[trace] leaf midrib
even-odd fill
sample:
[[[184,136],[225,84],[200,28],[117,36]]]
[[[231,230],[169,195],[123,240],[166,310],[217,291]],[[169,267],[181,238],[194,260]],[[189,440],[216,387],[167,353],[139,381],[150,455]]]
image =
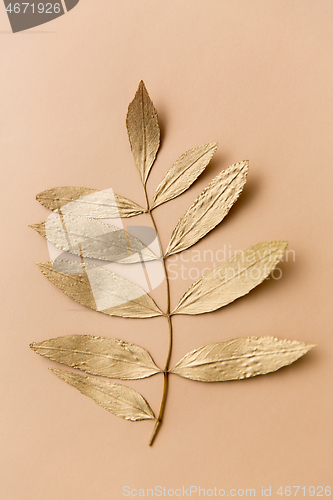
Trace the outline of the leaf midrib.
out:
[[[183,369],[190,368],[194,368],[212,364],[217,363],[233,361],[236,361],[240,359],[255,357],[259,357],[272,355],[277,354],[282,354],[282,351],[268,351],[266,352],[262,352],[251,354],[247,354],[239,356],[232,357],[220,359],[199,363],[189,365],[189,364],[182,367],[181,365],[175,366],[175,368],[179,368]],[[299,351],[306,350],[306,346],[302,347],[293,349],[286,349],[286,351],[291,353]]]
[[[67,352],[81,354],[98,357],[105,358],[107,358],[115,361],[128,363],[135,366],[138,365],[145,368],[152,369],[152,368],[139,362],[137,363],[124,359],[118,360],[109,355],[99,354],[95,353],[91,353],[74,349],[59,348],[53,347],[38,346],[37,349],[53,350],[63,352]],[[157,366],[155,365],[158,370],[156,373],[160,371]]]

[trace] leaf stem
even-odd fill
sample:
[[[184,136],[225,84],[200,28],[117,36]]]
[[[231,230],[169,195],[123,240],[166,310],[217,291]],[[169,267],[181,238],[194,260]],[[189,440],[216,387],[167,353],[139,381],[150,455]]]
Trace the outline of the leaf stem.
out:
[[[167,396],[168,391],[169,379],[169,366],[172,350],[173,333],[172,328],[172,323],[170,311],[170,286],[165,257],[163,255],[162,259],[165,277],[166,284],[167,304],[167,308],[165,316],[167,318],[169,330],[169,342],[167,356],[165,365],[164,370],[164,381],[162,398],[159,413],[151,436],[148,444],[150,447],[153,443],[163,418]],[[144,184],[144,189],[147,205],[147,211],[149,214],[154,228],[158,236],[158,232],[155,220],[149,205],[149,201],[146,188]]]

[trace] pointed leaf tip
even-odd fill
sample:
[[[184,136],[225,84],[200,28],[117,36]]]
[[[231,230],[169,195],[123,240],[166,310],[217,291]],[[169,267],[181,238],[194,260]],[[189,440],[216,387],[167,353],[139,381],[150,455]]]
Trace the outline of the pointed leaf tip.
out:
[[[41,223],[32,224],[27,227],[29,227],[35,231],[40,235],[45,238],[46,238],[45,223],[46,222],[39,222]]]

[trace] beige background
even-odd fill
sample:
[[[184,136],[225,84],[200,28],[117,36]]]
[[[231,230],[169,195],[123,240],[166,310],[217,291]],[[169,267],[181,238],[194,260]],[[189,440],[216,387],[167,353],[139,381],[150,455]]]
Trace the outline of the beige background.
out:
[[[330,275],[332,264],[332,2],[323,0],[167,0],[82,0],[73,11],[47,25],[12,36],[4,8],[0,7],[1,75],[1,299],[1,500],[122,499],[122,487],[143,488],[160,485],[172,488],[195,485],[205,488],[257,488],[258,497],[262,486],[329,486],[332,467],[332,333],[332,288]],[[49,213],[34,200],[36,192],[56,186],[73,185],[113,190],[142,204],[145,200],[129,149],[125,125],[126,109],[142,77],[158,109],[164,140],[148,184],[150,196],[173,161],[187,149],[206,142],[219,141],[219,150],[209,169],[185,195],[155,211],[164,249],[177,219],[214,175],[237,160],[250,159],[250,175],[243,195],[226,220],[194,248],[201,250],[222,248],[226,243],[235,251],[265,240],[287,239],[296,259],[282,264],[283,279],[266,282],[247,297],[215,313],[193,317],[176,317],[173,364],[189,351],[204,344],[240,336],[271,335],[319,344],[317,348],[296,364],[266,377],[222,384],[203,384],[172,377],[164,424],[153,448],[146,446],[153,423],[131,423],[116,418],[55,377],[47,368],[56,365],[29,351],[28,343],[67,334],[88,334],[115,337],[135,342],[149,350],[158,364],[165,360],[167,329],[164,319],[142,320],[111,318],[83,308],[63,295],[40,274],[33,262],[48,259],[46,242],[26,226],[45,218]],[[157,376],[147,380],[127,383],[141,392],[157,413],[162,389],[162,378]],[[173,306],[193,280],[172,280]],[[164,307],[164,285],[154,292],[154,298]]]

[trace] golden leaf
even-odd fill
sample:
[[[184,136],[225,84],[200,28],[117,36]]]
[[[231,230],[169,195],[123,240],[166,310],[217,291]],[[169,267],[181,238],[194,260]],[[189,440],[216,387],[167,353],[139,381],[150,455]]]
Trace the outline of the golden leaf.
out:
[[[136,263],[144,261],[149,261],[158,259],[154,253],[144,244],[140,240],[121,229],[112,225],[104,223],[98,220],[81,217],[58,216],[50,218],[43,222],[36,224],[30,226],[48,241],[63,251],[76,255],[91,258],[122,263]]]
[[[57,212],[61,209],[61,213],[94,218],[106,218],[130,217],[144,213],[146,210],[130,200],[108,191],[100,191],[88,188],[66,186],[68,187],[57,187],[40,193],[35,197],[42,205],[51,210]]]
[[[156,110],[150,98],[143,81],[141,81],[137,91],[133,100],[129,105],[126,122],[129,140],[135,163],[140,175],[143,184],[145,185],[150,170],[155,160],[160,143],[160,131],[158,123],[158,118]]]
[[[287,247],[287,242],[266,242],[260,243],[241,252],[236,253],[232,258],[213,269],[196,282],[185,292],[173,314],[187,314],[194,315],[214,311],[222,307],[247,294],[254,288],[265,280],[281,259]]]
[[[185,214],[181,217],[173,231],[165,257],[182,251],[193,245],[197,242],[222,221],[238,198],[245,184],[248,171],[248,161],[243,161],[230,166],[227,170],[223,171],[216,177],[211,182],[199,196]]]
[[[125,380],[146,378],[161,372],[147,351],[139,346],[134,344],[119,340],[110,338],[95,337],[86,335],[68,335],[66,336],[30,344],[31,349],[37,353],[53,361],[64,364],[73,368],[79,369],[89,374]]]
[[[150,296],[143,291],[139,286],[112,272],[95,265],[75,261],[61,260],[56,260],[37,264],[42,273],[67,296],[85,306],[108,315],[133,318],[145,318],[163,315],[163,314]]]
[[[197,147],[186,152],[179,158],[169,170],[164,178],[158,187],[154,196],[151,208],[154,208],[178,196],[188,189],[204,170],[212,158],[217,148],[217,143],[212,143]]]
[[[165,258],[191,247],[222,221],[242,192],[248,173],[248,161],[242,161],[231,166],[212,180],[178,222],[172,233],[169,244],[162,262],[165,274],[166,296],[166,313],[162,312],[151,297],[138,286],[104,268],[84,262],[83,257],[126,263],[157,259],[144,244],[124,231],[94,220],[133,216],[147,213],[157,234],[158,232],[152,209],[178,196],[191,186],[207,166],[217,148],[214,142],[187,151],[171,167],[158,187],[151,204],[146,189],[146,182],[160,146],[160,132],[157,113],[142,80],[128,110],[126,124],[133,157],[142,181],[147,209],[108,190],[102,191],[79,187],[59,187],[39,193],[36,200],[60,215],[32,227],[59,248],[80,256],[81,260],[57,260],[37,264],[44,275],[66,295],[85,306],[108,315],[135,318],[164,317],[168,324],[168,344],[163,371],[158,368],[147,351],[140,347],[120,340],[82,335],[69,335],[31,344],[31,348],[40,355],[93,375],[119,378],[124,380],[145,378],[163,372],[163,390],[157,419],[143,397],[131,388],[99,379],[58,370],[51,370],[59,377],[91,398],[99,405],[118,416],[130,420],[154,419],[155,423],[149,442],[151,446],[163,420],[167,400],[170,372],[194,380],[210,382],[241,379],[271,372],[292,363],[315,346],[296,341],[281,340],[271,337],[255,337],[241,338],[208,345],[187,354],[173,369],[169,369],[173,343],[173,314],[195,315],[216,310],[243,296],[266,279],[282,257],[287,245],[281,241],[258,244],[236,255],[209,272],[189,288],[174,311],[170,313],[171,289]]]
[[[80,391],[83,394],[91,398],[100,406],[117,416],[126,420],[134,421],[143,420],[155,420],[154,414],[146,400],[137,392],[133,389],[123,385],[112,383],[111,381],[98,379],[60,370],[51,369],[57,376]]]
[[[240,338],[212,344],[202,347],[189,353],[177,363],[171,372],[185,378],[197,381],[210,382],[237,380],[265,374],[276,371],[284,366],[289,365],[304,355],[315,346],[296,341],[282,340],[272,337],[249,337],[245,338]]]

